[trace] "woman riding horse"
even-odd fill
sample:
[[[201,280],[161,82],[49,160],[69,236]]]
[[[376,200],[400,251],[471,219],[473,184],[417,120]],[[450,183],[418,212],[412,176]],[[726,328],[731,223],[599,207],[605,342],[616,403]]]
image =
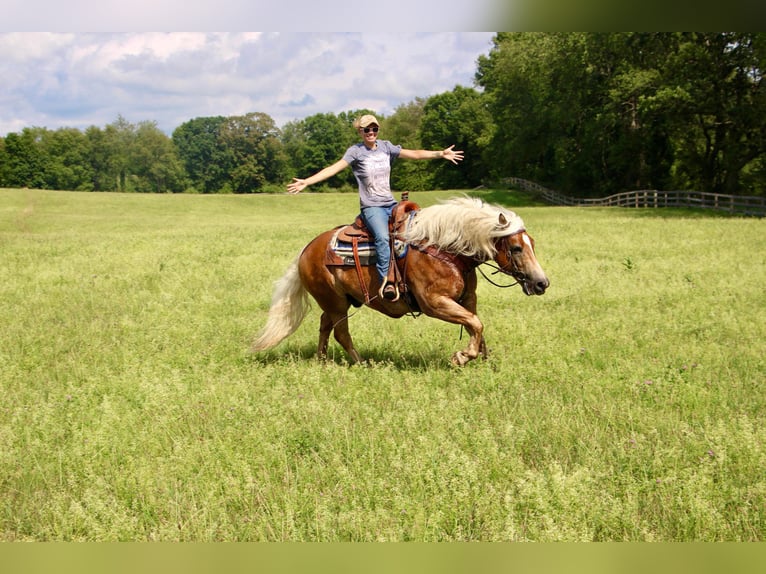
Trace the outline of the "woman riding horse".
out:
[[[305,179],[294,178],[287,188],[288,193],[297,194],[308,186],[328,179],[350,166],[358,183],[361,210],[361,214],[365,224],[374,237],[377,260],[376,265],[380,281],[379,296],[394,302],[398,299],[398,292],[395,285],[386,282],[390,264],[390,250],[388,225],[391,213],[396,203],[390,187],[390,178],[391,166],[397,157],[416,160],[444,158],[456,164],[463,159],[463,152],[454,150],[454,145],[439,151],[405,149],[386,140],[378,140],[379,123],[375,116],[366,114],[354,121],[353,125],[363,142],[350,146],[340,160]]]

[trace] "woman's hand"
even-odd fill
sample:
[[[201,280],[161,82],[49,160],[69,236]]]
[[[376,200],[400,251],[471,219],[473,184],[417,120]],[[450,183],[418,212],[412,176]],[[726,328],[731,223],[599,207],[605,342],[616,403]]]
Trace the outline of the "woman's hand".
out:
[[[293,181],[287,186],[287,192],[290,194],[296,194],[298,193],[307,187],[306,181],[304,179],[294,178],[293,177]]]
[[[453,149],[455,145],[452,145],[442,151],[442,157],[450,161],[454,164],[457,164],[458,162],[463,160],[463,151],[457,151]]]

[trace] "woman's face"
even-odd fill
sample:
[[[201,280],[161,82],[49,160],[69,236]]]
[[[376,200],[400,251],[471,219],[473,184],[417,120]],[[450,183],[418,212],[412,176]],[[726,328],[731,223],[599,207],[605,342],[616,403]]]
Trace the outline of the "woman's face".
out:
[[[362,138],[364,143],[369,147],[372,147],[375,143],[377,136],[379,127],[375,124],[371,124],[363,128],[361,126],[359,129],[359,133]]]

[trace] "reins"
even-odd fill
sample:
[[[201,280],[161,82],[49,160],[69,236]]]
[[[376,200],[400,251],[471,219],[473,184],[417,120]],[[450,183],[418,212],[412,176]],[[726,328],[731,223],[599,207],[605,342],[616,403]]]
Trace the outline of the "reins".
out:
[[[495,282],[487,276],[481,267],[482,266],[478,266],[477,269],[484,278],[491,284],[496,287],[501,288],[509,288],[519,284],[519,281],[517,280],[513,283],[507,285],[503,285]],[[483,264],[487,265],[495,270],[492,275],[505,271],[497,265],[490,264],[489,262],[484,262]]]

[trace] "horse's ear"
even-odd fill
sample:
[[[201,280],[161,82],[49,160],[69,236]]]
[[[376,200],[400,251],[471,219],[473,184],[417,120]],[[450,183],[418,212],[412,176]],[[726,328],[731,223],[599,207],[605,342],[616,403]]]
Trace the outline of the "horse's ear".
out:
[[[499,213],[499,226],[502,228],[506,227],[510,224],[509,223],[503,213]]]

